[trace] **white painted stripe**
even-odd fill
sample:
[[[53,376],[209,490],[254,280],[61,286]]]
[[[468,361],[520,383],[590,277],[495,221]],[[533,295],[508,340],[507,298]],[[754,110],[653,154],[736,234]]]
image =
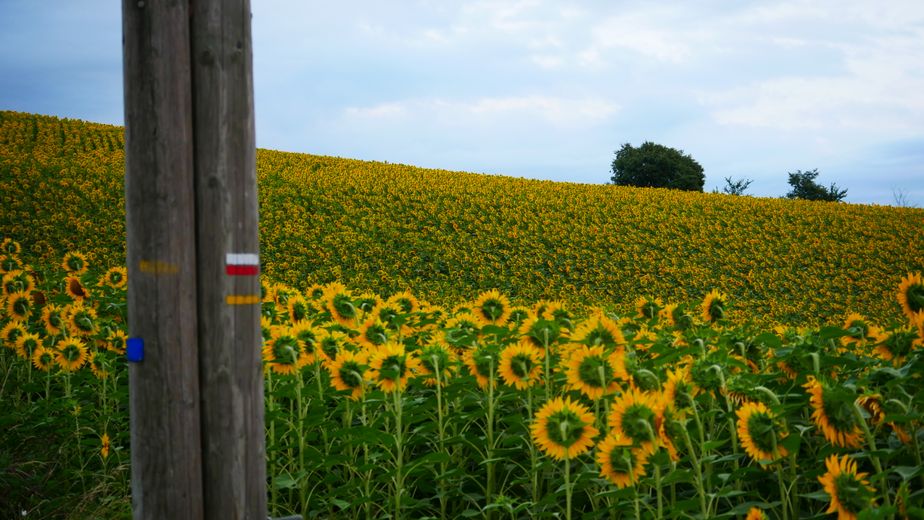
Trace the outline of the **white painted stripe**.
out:
[[[259,258],[257,254],[247,253],[228,253],[226,256],[226,265],[259,265]]]

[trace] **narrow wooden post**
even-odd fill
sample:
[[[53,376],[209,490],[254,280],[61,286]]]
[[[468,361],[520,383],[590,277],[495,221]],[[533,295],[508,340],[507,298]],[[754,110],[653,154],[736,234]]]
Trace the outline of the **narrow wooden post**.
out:
[[[195,0],[191,18],[196,189],[199,314],[199,347],[204,493],[206,518],[218,520],[266,517],[266,474],[263,413],[263,381],[260,350],[261,345],[259,268],[252,69],[250,0]]]
[[[203,513],[200,435],[200,412],[197,341],[197,313],[191,80],[188,12],[187,3],[123,0],[123,38],[126,172],[125,181],[128,283],[128,314],[129,336],[143,341],[143,361],[129,364],[131,443],[132,502],[135,519],[201,518]]]
[[[144,358],[130,364],[130,389],[133,511],[136,519],[187,518],[266,519],[266,480],[263,417],[263,384],[260,360],[261,332],[250,15],[250,0],[174,0],[167,2],[122,0],[126,129],[126,206],[128,243],[130,336],[144,343]]]

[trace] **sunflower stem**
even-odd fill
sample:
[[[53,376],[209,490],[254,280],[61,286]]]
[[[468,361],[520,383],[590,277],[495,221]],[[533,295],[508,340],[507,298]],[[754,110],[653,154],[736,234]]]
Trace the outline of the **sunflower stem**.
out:
[[[870,458],[876,471],[875,479],[880,481],[880,485],[884,504],[887,508],[891,506],[890,496],[886,479],[886,475],[883,471],[879,457],[873,454],[877,451],[875,439],[868,426],[858,403],[854,402],[852,407],[854,414],[860,425],[868,444],[870,451]]]
[[[570,481],[570,459],[566,455],[565,464],[565,471],[564,478],[565,482],[566,504],[566,519],[571,520],[572,516],[572,487]]]
[[[527,409],[528,413],[527,430],[527,436],[529,444],[531,475],[531,496],[534,506],[538,503],[539,499],[538,480],[538,461],[535,443],[529,434],[530,428],[534,420],[532,392],[532,386],[527,387]]]
[[[441,372],[442,368],[439,365],[439,357],[434,355],[432,359],[436,381],[437,414],[438,422],[438,441],[439,453],[443,454],[445,451],[445,433],[444,416],[442,398],[442,387]],[[440,473],[438,477],[438,482],[440,490],[439,500],[440,502],[440,518],[445,520],[447,508],[446,484],[444,476],[447,468],[445,461],[440,463]]]
[[[396,428],[395,443],[396,441],[396,452],[395,456],[396,460],[395,491],[395,518],[400,520],[401,516],[401,498],[403,491],[404,484],[403,465],[403,435],[402,412],[403,405],[402,394],[400,384],[397,384],[394,393],[394,408]]]
[[[661,465],[655,461],[654,465],[655,473],[655,485],[657,500],[657,518],[663,518],[663,502],[661,486]]]
[[[695,477],[695,484],[696,486],[703,518],[709,518],[708,509],[706,503],[706,498],[703,481],[703,477],[700,460],[701,460],[696,454],[691,441],[688,430],[684,427],[682,429],[686,446],[692,460]]]
[[[495,477],[494,472],[494,415],[495,411],[494,394],[495,381],[494,360],[492,355],[489,359],[488,402],[486,432],[487,439],[486,454],[488,461],[486,465],[487,474],[486,493],[486,506],[490,506],[493,502],[494,482]],[[487,515],[488,518],[493,517],[492,510],[488,510]]]

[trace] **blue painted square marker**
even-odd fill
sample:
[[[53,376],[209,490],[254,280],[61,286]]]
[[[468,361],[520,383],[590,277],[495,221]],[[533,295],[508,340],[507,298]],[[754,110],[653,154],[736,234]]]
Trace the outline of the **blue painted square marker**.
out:
[[[129,362],[141,362],[144,358],[144,343],[142,338],[138,337],[134,337],[126,339],[126,357]]]

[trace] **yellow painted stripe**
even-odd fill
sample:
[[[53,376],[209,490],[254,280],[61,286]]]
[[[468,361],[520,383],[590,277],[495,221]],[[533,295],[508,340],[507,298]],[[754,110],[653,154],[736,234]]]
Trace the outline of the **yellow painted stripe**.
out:
[[[257,304],[261,302],[261,299],[259,295],[227,295],[226,298],[226,303],[230,305],[242,305]]]

